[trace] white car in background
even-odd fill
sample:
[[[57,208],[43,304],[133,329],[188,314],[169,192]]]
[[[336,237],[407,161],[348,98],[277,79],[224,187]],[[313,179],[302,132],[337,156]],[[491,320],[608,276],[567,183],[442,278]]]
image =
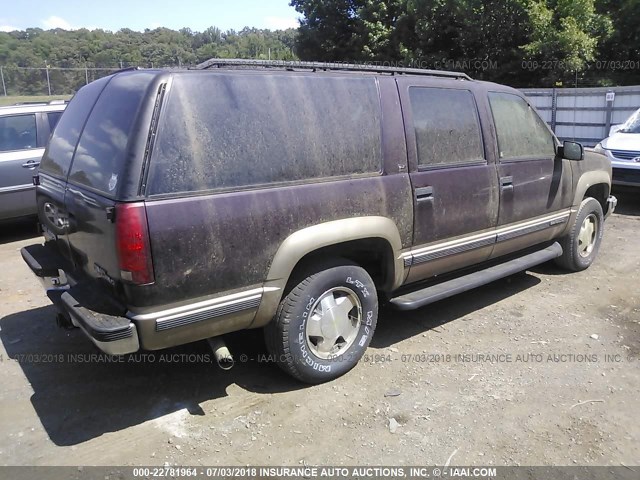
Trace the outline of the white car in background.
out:
[[[601,148],[611,161],[613,170],[613,179],[612,183],[616,185],[640,187],[640,108],[623,124],[612,126],[608,137],[595,147],[598,151]]]

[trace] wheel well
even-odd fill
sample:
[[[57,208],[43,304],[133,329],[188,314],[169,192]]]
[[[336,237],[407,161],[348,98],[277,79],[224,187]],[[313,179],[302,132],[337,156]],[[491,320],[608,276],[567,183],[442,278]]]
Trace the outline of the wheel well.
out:
[[[340,243],[324,247],[309,253],[299,260],[289,277],[285,291],[288,291],[300,281],[323,265],[340,258],[350,260],[366,270],[373,280],[378,290],[387,291],[391,289],[394,277],[394,262],[393,249],[386,239],[379,238],[368,238]]]
[[[591,197],[597,200],[601,205],[604,213],[608,208],[607,201],[609,194],[609,186],[605,184],[597,184],[591,186],[585,193],[585,197],[583,198]]]

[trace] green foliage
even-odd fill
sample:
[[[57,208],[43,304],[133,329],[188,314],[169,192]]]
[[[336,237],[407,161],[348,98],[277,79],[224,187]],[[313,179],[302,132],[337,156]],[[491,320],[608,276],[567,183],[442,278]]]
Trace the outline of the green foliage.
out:
[[[197,33],[186,27],[178,31],[162,28],[141,32],[125,29],[115,32],[82,29],[74,31],[30,29],[0,34],[0,60],[9,94],[46,94],[48,90],[44,66],[86,68],[90,70],[49,70],[53,94],[70,94],[85,83],[121,67],[132,66],[153,67],[194,65],[213,57],[268,59],[293,60],[375,62],[395,65],[465,71],[474,77],[518,86],[552,86],[558,82],[573,85],[577,77],[580,84],[603,85],[638,83],[640,71],[640,29],[636,26],[640,11],[640,0],[289,0],[303,18],[299,29],[273,31],[251,28],[224,32],[214,26]]]
[[[640,0],[599,0],[596,4],[596,9],[598,13],[611,19],[613,30],[610,36],[606,40],[598,53],[597,63],[606,71],[608,77],[612,79],[614,83],[625,83],[629,77],[634,78],[636,85],[640,79],[640,69],[636,67],[640,59],[640,28],[638,28],[638,18],[640,14]],[[632,65],[635,60],[636,66]]]
[[[297,39],[297,52],[303,60],[387,62],[412,66],[461,70],[479,78],[507,83],[517,86],[550,86],[559,81],[575,81],[576,74],[582,82],[608,84],[615,78],[618,83],[637,83],[640,39],[640,31],[635,24],[640,13],[640,0],[312,0],[291,0],[291,5],[304,16]],[[636,67],[621,71],[597,69],[595,65],[611,59],[636,61]]]
[[[523,50],[528,58],[556,62],[561,66],[557,69],[550,69],[550,76],[553,80],[572,72],[582,72],[586,70],[589,63],[595,61],[599,45],[612,34],[613,27],[609,18],[596,12],[595,0],[528,0],[527,9],[532,30],[529,43],[523,45]]]
[[[270,54],[272,59],[287,60],[296,59],[294,52],[296,29],[276,31],[246,28],[238,32],[231,30],[223,33],[219,28],[211,27],[202,32],[194,32],[187,28],[178,31],[162,28],[141,32],[125,29],[115,32],[82,29],[73,31],[57,29],[47,31],[37,28],[7,33],[0,32],[0,63],[4,68],[5,83],[9,94],[22,94],[33,95],[49,93],[44,66],[89,69],[87,73],[83,70],[58,70],[52,68],[49,72],[53,94],[71,94],[86,82],[107,74],[114,69],[130,66],[153,67],[169,67],[194,65],[214,57],[235,58],[268,59]]]

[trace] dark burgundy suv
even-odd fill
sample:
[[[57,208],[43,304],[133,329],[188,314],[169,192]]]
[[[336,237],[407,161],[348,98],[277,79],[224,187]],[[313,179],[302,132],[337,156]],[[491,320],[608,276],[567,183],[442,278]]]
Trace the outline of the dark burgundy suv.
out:
[[[560,143],[521,93],[505,86],[471,80],[464,73],[306,64],[275,65],[257,62],[210,61],[193,71],[136,70],[120,72],[82,87],[69,104],[53,134],[36,178],[38,211],[46,242],[24,248],[22,255],[35,274],[44,280],[48,294],[60,311],[59,322],[79,327],[104,352],[118,355],[209,339],[243,329],[264,328],[268,348],[283,368],[298,379],[311,383],[332,379],[350,370],[364,353],[375,330],[380,300],[404,309],[413,309],[552,259],[569,270],[583,270],[593,262],[601,242],[605,217],[616,207],[610,194],[611,168],[608,158],[572,142]]]

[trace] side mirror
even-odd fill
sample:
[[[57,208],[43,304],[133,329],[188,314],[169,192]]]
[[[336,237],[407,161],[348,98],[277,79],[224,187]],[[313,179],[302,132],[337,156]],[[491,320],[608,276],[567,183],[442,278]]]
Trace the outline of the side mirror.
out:
[[[618,132],[622,129],[622,125],[614,125],[610,127],[609,136],[611,136]]]
[[[584,148],[581,143],[570,141],[564,141],[562,146],[558,148],[558,156],[568,160],[579,161],[584,159]]]

